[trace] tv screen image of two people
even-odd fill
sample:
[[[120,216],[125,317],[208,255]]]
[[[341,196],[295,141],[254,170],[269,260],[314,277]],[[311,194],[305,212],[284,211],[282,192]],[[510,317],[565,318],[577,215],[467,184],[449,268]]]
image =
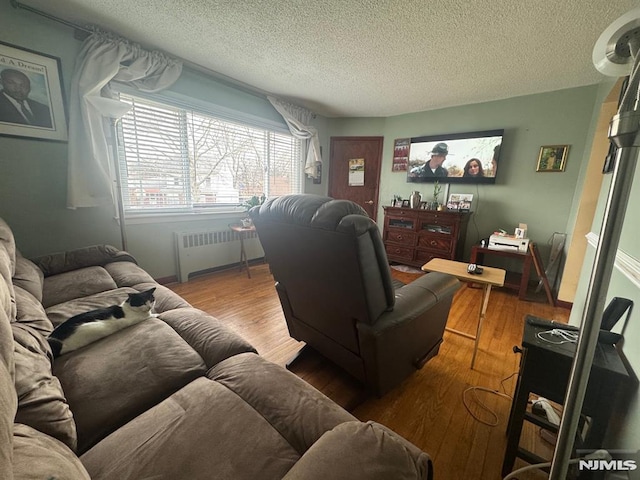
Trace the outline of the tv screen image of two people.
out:
[[[503,129],[490,131],[434,136],[416,137],[411,139],[407,177],[407,182],[422,183],[438,181],[442,183],[494,183],[500,161],[500,150],[503,138]]]

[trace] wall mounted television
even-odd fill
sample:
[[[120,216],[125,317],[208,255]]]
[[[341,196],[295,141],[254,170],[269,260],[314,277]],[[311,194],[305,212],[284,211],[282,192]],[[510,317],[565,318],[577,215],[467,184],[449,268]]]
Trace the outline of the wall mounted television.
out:
[[[411,138],[409,157],[409,164],[407,170],[407,182],[418,183],[426,183],[438,181],[442,183],[463,184],[494,184],[500,161],[500,148],[503,140],[504,130],[482,131],[417,137]]]

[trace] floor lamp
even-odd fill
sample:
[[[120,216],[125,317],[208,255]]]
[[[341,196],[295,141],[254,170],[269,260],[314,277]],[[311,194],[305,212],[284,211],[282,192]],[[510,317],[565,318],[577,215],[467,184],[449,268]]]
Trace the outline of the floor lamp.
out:
[[[606,75],[618,77],[628,75],[631,63],[631,77],[617,113],[610,123],[609,138],[618,147],[612,181],[605,209],[581,323],[581,331],[565,398],[565,407],[560,425],[549,477],[553,480],[565,480],[577,430],[597,342],[608,285],[610,281],[636,165],[640,148],[640,87],[640,7],[619,18],[604,31],[594,47],[593,58],[595,67]]]

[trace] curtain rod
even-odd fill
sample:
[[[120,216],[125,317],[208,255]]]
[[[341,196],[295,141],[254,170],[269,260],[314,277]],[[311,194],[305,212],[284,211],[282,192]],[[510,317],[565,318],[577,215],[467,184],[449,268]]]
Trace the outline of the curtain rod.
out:
[[[12,6],[17,9],[22,9],[62,24],[83,32],[91,33],[90,29],[68,21],[45,12],[21,3],[16,0],[9,0]]]
[[[272,94],[220,73],[212,70],[190,61],[180,58],[179,60],[186,66],[192,69],[211,76],[216,79],[250,94],[259,96],[266,99],[267,95],[272,95]],[[91,29],[66,20],[30,6],[23,4],[16,0],[10,0],[10,4],[17,9],[22,9],[56,22],[72,28],[76,30],[75,38],[79,40],[84,40],[87,34],[93,33]],[[77,33],[82,31],[82,35]]]

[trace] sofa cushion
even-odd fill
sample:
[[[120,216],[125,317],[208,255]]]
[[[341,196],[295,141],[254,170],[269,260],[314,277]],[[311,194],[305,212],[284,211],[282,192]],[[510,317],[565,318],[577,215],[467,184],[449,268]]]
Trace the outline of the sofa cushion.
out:
[[[341,423],[357,420],[327,397],[287,370],[256,355],[250,354],[240,354],[223,361],[210,370],[207,376],[228,388],[259,412],[295,449],[301,455],[327,431]]]
[[[256,353],[255,349],[243,338],[227,327],[219,319],[206,315],[202,311],[192,308],[180,308],[161,313],[159,317],[169,325],[202,357],[209,368],[230,357],[242,353],[251,352]]]
[[[16,321],[11,324],[14,342],[15,374],[14,388],[18,398],[18,408],[15,418],[16,422],[26,424],[63,442],[71,449],[76,449],[77,438],[74,420],[59,382],[51,373],[51,349],[45,337],[54,329],[41,304],[30,292],[16,285],[15,289],[16,309]]]
[[[126,299],[129,293],[134,293],[138,290],[126,287],[124,288],[114,288],[114,289],[79,298],[75,298],[68,301],[50,306],[46,310],[47,316],[55,327],[72,317],[78,314],[101,308],[120,304]]]
[[[90,480],[89,476],[79,459],[62,443],[26,425],[16,424],[14,429],[13,444],[13,467],[15,478],[22,480]],[[10,477],[2,476],[3,480]]]
[[[49,335],[53,329],[53,326],[40,302],[28,291],[16,285],[14,288],[16,301],[16,316],[15,321],[24,326],[31,328],[35,332],[43,336]]]
[[[297,453],[263,416],[231,391],[218,383],[200,377],[155,407],[144,413],[99,443],[81,457],[93,480],[111,479],[132,480],[158,478],[200,480],[218,479],[229,480],[281,479],[300,457]]]
[[[15,268],[16,248],[14,236],[10,228],[4,220],[0,219],[0,252],[4,252],[0,257],[0,275],[8,284],[15,273]]]
[[[13,480],[13,475],[11,467],[13,424],[17,406],[17,401],[14,384],[15,367],[13,353],[13,338],[9,318],[4,309],[0,307],[0,479]],[[0,278],[0,301],[9,301],[8,287],[2,278]]]
[[[432,465],[428,456],[384,427],[372,422],[364,423],[358,421],[344,423],[325,433],[287,474],[282,480],[352,480],[356,471],[358,478],[365,478],[369,480],[408,480],[419,479],[426,480],[432,478]]]
[[[51,276],[45,279],[43,289],[43,298],[42,302],[45,308],[57,304],[111,290],[117,288],[113,279],[103,267],[93,266]]]
[[[156,300],[154,310],[156,313],[160,313],[176,309],[189,308],[190,304],[174,292],[166,287],[155,283],[141,283],[133,285],[135,289],[141,291],[154,287],[156,288],[154,295]]]
[[[18,286],[29,292],[32,295],[40,302],[42,301],[42,294],[44,278],[43,272],[32,262],[16,252],[16,266],[13,281],[14,286]]]
[[[76,421],[78,436],[78,451],[83,452],[110,433],[206,372],[206,367],[201,357],[183,341],[173,329],[160,320],[155,318],[144,321],[56,359],[53,365],[53,373],[59,378]]]
[[[14,272],[13,265],[13,260],[10,256],[9,252],[2,246],[2,239],[0,236],[0,283],[3,285],[0,288],[0,307],[9,319],[14,320],[16,313],[16,308],[14,294],[14,288],[11,279]]]
[[[128,253],[110,245],[94,245],[63,252],[58,252],[31,259],[43,272],[45,277],[93,266],[103,266],[109,263],[125,261],[129,262],[136,263],[135,259]]]
[[[136,264],[128,261],[123,261],[119,262],[115,262],[104,265],[105,270],[110,274],[119,287],[126,286],[132,287],[141,283],[155,283],[152,277],[144,270]]]
[[[12,323],[14,338],[14,352],[16,373],[15,380],[15,388],[18,398],[18,408],[15,419],[16,422],[28,425],[61,441],[74,451],[76,447],[77,440],[75,423],[58,379],[52,375],[50,359],[47,350],[43,350],[41,342],[42,337],[38,334],[33,335],[29,328],[20,324]]]

